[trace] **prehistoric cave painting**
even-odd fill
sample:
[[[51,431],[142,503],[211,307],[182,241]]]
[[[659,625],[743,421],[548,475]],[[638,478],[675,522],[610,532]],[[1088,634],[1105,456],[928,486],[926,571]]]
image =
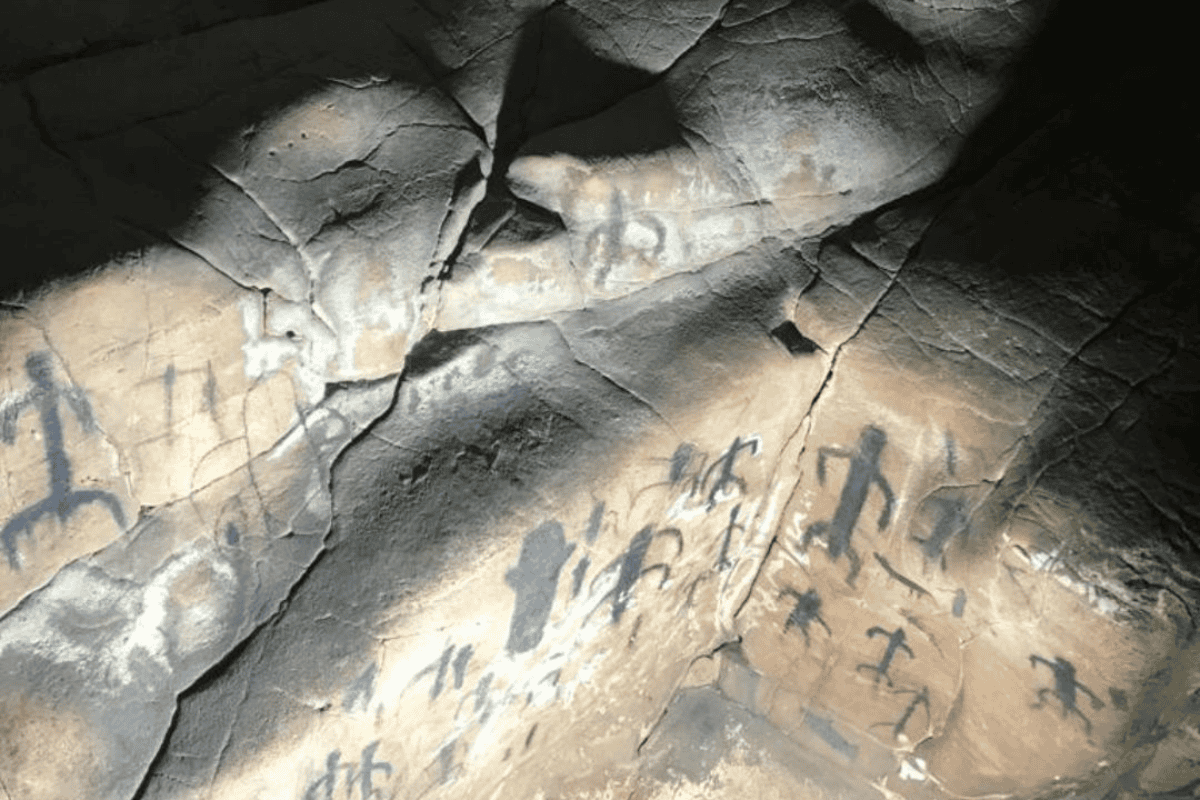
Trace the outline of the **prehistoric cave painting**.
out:
[[[677,448],[669,460],[669,467],[668,478],[671,485],[676,485],[683,480],[697,450],[696,446],[689,442],[683,442]]]
[[[576,564],[572,571],[572,588],[571,597],[574,598],[578,596],[590,565],[590,558],[585,554]]]
[[[810,637],[808,627],[811,622],[816,621],[832,636],[832,631],[820,615],[821,600],[815,589],[811,588],[802,594],[789,587],[780,592],[780,597],[787,596],[793,597],[796,602],[784,624],[784,633],[793,627],[799,628],[805,639],[806,647],[810,644]]]
[[[592,230],[585,243],[585,258],[588,262],[599,261],[602,265],[596,274],[595,283],[597,288],[603,289],[613,267],[621,260],[631,255],[652,263],[657,261],[664,251],[666,240],[666,227],[655,217],[646,213],[636,214],[632,219],[628,219],[624,209],[624,204],[620,191],[614,188],[609,197],[609,218]],[[653,235],[654,243],[647,247],[636,244],[628,249],[625,244],[626,236],[631,226],[647,229]]]
[[[23,394],[7,397],[0,405],[0,437],[9,445],[16,439],[16,423],[22,412],[29,406],[35,407],[39,413],[50,487],[49,496],[15,514],[0,531],[0,538],[10,567],[15,570],[21,566],[16,537],[22,534],[30,535],[34,525],[43,517],[53,513],[63,522],[80,506],[96,502],[106,506],[119,527],[125,529],[125,518],[118,500],[111,493],[99,490],[71,490],[71,465],[65,449],[62,422],[58,409],[59,401],[64,401],[76,416],[82,428],[89,432],[95,428],[90,406],[82,391],[74,387],[61,387],[54,382],[49,354],[40,352],[30,354],[25,361],[25,369],[33,385]]]
[[[735,437],[731,445],[704,473],[702,487],[708,486],[707,505],[708,510],[712,510],[718,502],[718,498],[732,483],[744,494],[746,490],[746,482],[735,474],[734,469],[738,455],[744,449],[749,449],[752,456],[758,454],[760,441],[756,436],[743,441],[740,437]],[[714,479],[712,473],[718,471]]]
[[[821,521],[810,525],[805,532],[802,545],[806,547],[813,537],[821,536],[826,540],[830,557],[836,561],[844,551],[852,565],[845,581],[852,586],[861,568],[861,559],[850,544],[853,530],[862,511],[871,485],[876,484],[884,496],[885,504],[878,521],[880,531],[889,524],[895,500],[891,487],[879,470],[879,459],[887,441],[885,431],[870,425],[863,430],[856,451],[850,451],[843,448],[824,446],[818,450],[817,469],[818,482],[824,486],[826,475],[826,460],[832,457],[849,459],[850,469],[831,522]]]
[[[585,533],[585,540],[589,545],[594,543],[597,539],[600,533],[606,507],[605,501],[599,501],[594,504]]]
[[[1053,688],[1042,688],[1037,691],[1038,702],[1030,706],[1038,710],[1046,704],[1046,696],[1052,692],[1059,700],[1062,706],[1062,715],[1065,720],[1071,712],[1083,719],[1086,734],[1090,735],[1092,728],[1091,722],[1079,709],[1076,702],[1076,689],[1090,696],[1093,709],[1098,710],[1103,708],[1105,704],[1089,689],[1076,679],[1076,670],[1072,663],[1058,656],[1052,661],[1035,654],[1030,654],[1031,667],[1036,669],[1038,663],[1044,664],[1052,670],[1055,684]]]
[[[897,571],[884,556],[877,552],[873,554],[877,561],[884,569],[890,577],[898,581],[911,591],[916,593],[920,597],[932,597],[926,589]]]
[[[670,568],[665,564],[656,564],[644,569],[642,565],[650,545],[656,536],[672,536],[677,539],[678,553],[683,549],[682,535],[677,529],[669,528],[654,534],[652,526],[647,526],[636,534],[622,559],[616,587],[612,591],[613,600],[612,609],[612,622],[617,623],[627,607],[638,579],[653,570],[662,569],[663,575],[660,586],[669,578]]]
[[[474,653],[474,646],[469,644],[459,649],[459,650],[453,662],[454,689],[461,689],[464,683],[467,668]]]
[[[375,772],[382,772],[388,779],[392,776],[393,768],[390,763],[375,760],[375,754],[381,741],[377,740],[363,748],[359,762],[341,763],[341,751],[334,750],[327,755],[325,772],[307,788],[302,800],[333,800],[335,789],[339,784],[340,773],[345,770],[345,798],[351,798],[356,784],[359,789],[360,800],[370,800],[376,796],[374,782]]]
[[[438,660],[423,669],[414,676],[413,683],[429,673],[436,673],[430,689],[430,700],[436,699],[445,687],[445,680],[450,664],[451,657],[455,649],[454,645],[449,645],[444,650]]]
[[[611,618],[613,623],[618,622],[627,609],[637,583],[645,575],[654,571],[662,571],[662,577],[658,586],[663,586],[670,577],[670,566],[662,562],[643,568],[644,561],[651,545],[656,538],[671,537],[676,543],[676,558],[683,552],[683,535],[677,528],[664,528],[656,533],[653,526],[645,526],[633,537],[627,550],[607,565],[592,581],[592,588],[602,578],[616,568],[618,572],[616,585],[602,596],[597,604],[585,617],[585,623],[595,611],[610,600],[612,601]]]
[[[207,361],[205,369],[205,379],[202,390],[203,403],[206,411],[216,420],[218,416],[218,388],[214,372],[213,373],[211,361]]]
[[[487,715],[485,708],[489,692],[494,675],[489,672],[484,675],[477,681],[474,693],[475,703],[474,701],[473,713],[477,714],[484,710],[481,721],[486,719]]]
[[[688,506],[698,497],[702,498],[700,504],[705,511],[711,511],[719,503],[731,498],[733,488],[745,495],[747,488],[746,481],[736,473],[737,457],[747,449],[751,456],[757,456],[761,448],[761,439],[755,435],[745,438],[735,437],[729,448],[710,464],[708,454],[699,450],[693,443],[685,442],[678,446],[669,460],[668,482],[672,486],[688,483],[687,493],[680,498]]]
[[[739,529],[744,530],[745,526],[737,523],[737,518],[741,508],[740,503],[731,510],[730,515],[729,522],[724,532],[721,546],[716,567],[717,571],[724,571],[732,567],[732,562],[729,558],[729,551],[734,530]]]
[[[927,722],[930,718],[931,714],[928,686],[923,686],[920,691],[912,689],[898,689],[897,694],[914,694],[913,698],[899,719],[894,723],[887,722],[875,723],[870,727],[891,726],[893,739],[898,739],[905,729],[913,715],[919,707],[924,706]]]
[[[342,707],[344,711],[351,712],[356,706],[361,705],[362,709],[366,710],[374,694],[374,683],[378,673],[378,665],[374,662],[347,687],[343,697]]]
[[[603,501],[599,501],[594,504],[584,536],[586,544],[590,546],[595,543],[600,533],[607,504]],[[572,570],[572,590],[571,597],[574,598],[578,596],[591,563],[589,556],[583,555]]]
[[[964,589],[957,589],[953,600],[952,609],[953,616],[957,618],[961,618],[965,610],[967,602],[967,595]]]
[[[561,570],[575,548],[575,544],[566,542],[562,525],[556,521],[548,521],[527,534],[523,542],[518,564],[507,572],[505,579],[516,595],[507,644],[509,653],[521,653],[532,649],[540,643],[554,602]]]
[[[968,522],[965,500],[961,497],[931,497],[926,502],[926,506],[933,509],[935,521],[930,535],[924,539],[913,536],[913,540],[919,543],[926,559],[931,562],[941,560],[942,570],[946,568],[944,551],[953,537],[966,529]]]
[[[855,668],[860,671],[866,669],[876,672],[875,680],[876,684],[882,676],[886,679],[889,687],[893,685],[892,678],[887,674],[891,664],[897,652],[902,649],[910,658],[915,658],[914,653],[905,642],[905,633],[902,627],[898,627],[895,631],[889,632],[878,626],[874,626],[866,632],[866,637],[884,636],[888,637],[888,643],[881,659],[876,665],[866,664],[860,664]]]

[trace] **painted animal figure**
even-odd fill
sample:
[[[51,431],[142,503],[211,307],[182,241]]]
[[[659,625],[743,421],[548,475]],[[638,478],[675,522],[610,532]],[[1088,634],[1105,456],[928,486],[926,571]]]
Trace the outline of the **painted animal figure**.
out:
[[[804,636],[807,647],[810,643],[810,638],[808,627],[811,622],[816,621],[832,636],[832,631],[820,615],[821,600],[815,589],[811,588],[802,594],[791,588],[786,588],[779,596],[789,595],[795,598],[796,603],[784,624],[785,633],[792,627],[798,627]]]
[[[885,678],[889,686],[894,685],[888,673],[891,664],[898,650],[903,650],[911,658],[915,658],[914,653],[905,642],[905,634],[902,626],[892,633],[878,626],[874,626],[866,632],[867,638],[873,638],[878,635],[888,636],[888,643],[883,656],[877,665],[863,664],[858,665],[857,670],[870,669],[876,673],[875,681],[877,684],[880,677]]]
[[[1072,712],[1083,720],[1086,734],[1090,735],[1092,728],[1091,722],[1079,709],[1076,702],[1076,689],[1090,696],[1093,709],[1100,710],[1105,704],[1089,689],[1077,680],[1075,668],[1069,661],[1057,656],[1051,661],[1037,655],[1030,655],[1031,668],[1036,668],[1038,663],[1046,664],[1054,674],[1055,684],[1053,688],[1042,688],[1037,691],[1038,702],[1031,707],[1040,708],[1045,705],[1047,695],[1052,691],[1062,704],[1062,715],[1064,719]]]
[[[845,552],[852,566],[846,580],[852,586],[861,568],[861,560],[850,544],[853,531],[864,506],[871,486],[876,485],[884,496],[884,507],[878,520],[880,531],[889,524],[895,500],[894,495],[888,482],[882,475],[879,468],[879,459],[886,444],[886,434],[879,428],[870,425],[862,432],[855,452],[835,447],[821,447],[818,452],[817,475],[820,485],[825,484],[827,458],[847,458],[850,462],[850,468],[832,520],[814,523],[807,529],[803,538],[804,547],[814,536],[821,536],[826,540],[830,557],[835,561]]]

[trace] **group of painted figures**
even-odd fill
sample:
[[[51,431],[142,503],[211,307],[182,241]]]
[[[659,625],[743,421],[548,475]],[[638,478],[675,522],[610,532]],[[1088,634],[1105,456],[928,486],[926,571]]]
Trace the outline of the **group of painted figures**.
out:
[[[844,552],[851,564],[846,580],[852,587],[862,568],[862,560],[851,544],[852,533],[865,504],[870,487],[875,484],[883,495],[884,506],[876,525],[882,531],[890,522],[895,502],[894,492],[880,470],[879,461],[887,440],[883,430],[869,425],[862,433],[855,451],[834,447],[821,447],[818,452],[817,467],[818,483],[825,485],[827,459],[833,457],[849,459],[849,470],[832,520],[813,523],[805,531],[800,545],[806,549],[815,537],[825,538],[830,559],[837,561]],[[1043,708],[1051,692],[1060,701],[1064,720],[1072,713],[1082,719],[1087,735],[1091,733],[1092,723],[1077,706],[1077,692],[1090,696],[1093,709],[1103,708],[1104,704],[1090,689],[1077,680],[1075,666],[1058,655],[1052,660],[1033,653],[1029,657],[1032,668],[1042,663],[1052,670],[1055,686],[1039,689],[1033,708]],[[814,587],[802,592],[788,586],[779,596],[791,596],[795,603],[784,624],[785,632],[794,627],[802,633],[807,647],[811,643],[809,627],[813,622],[819,623],[831,637],[832,631],[820,615],[821,600]],[[917,657],[907,643],[903,626],[891,632],[877,625],[866,630],[867,639],[883,636],[888,640],[883,653],[877,664],[858,664],[856,671],[874,671],[876,684],[883,677],[890,688],[893,684],[888,672],[897,653],[902,651],[911,659]],[[918,540],[928,557],[939,557],[949,540],[965,523],[960,506],[954,505],[950,513],[942,515],[928,540]],[[927,717],[930,713],[928,686],[919,690],[906,688],[897,691],[916,695],[897,722],[891,724],[894,739],[901,734],[918,707],[924,706]],[[923,587],[895,570],[885,557],[875,552],[875,558],[888,574],[911,590],[923,595],[929,594]],[[953,612],[956,617],[962,615],[964,594],[961,589],[956,597]]]

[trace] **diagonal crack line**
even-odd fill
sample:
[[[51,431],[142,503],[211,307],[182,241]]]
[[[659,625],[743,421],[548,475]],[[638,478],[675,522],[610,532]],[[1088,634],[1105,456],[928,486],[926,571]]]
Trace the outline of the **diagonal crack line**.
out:
[[[660,74],[655,83],[660,82],[667,73],[701,46],[712,32],[722,26],[729,9],[734,4],[734,0],[726,0],[712,22],[702,31],[697,36],[694,42],[678,55]]]
[[[241,13],[205,24],[184,28],[167,37],[146,40],[112,39],[106,42],[97,42],[61,55],[27,62],[23,69],[5,74],[0,72],[0,82],[22,80],[65,64],[76,63],[101,58],[115,52],[134,51],[145,48],[160,47],[166,44],[211,32],[218,29],[256,21],[281,17],[291,14],[307,12],[312,6],[333,5],[342,0],[308,0],[300,7],[289,7],[280,12],[259,14]]]
[[[157,773],[156,767],[163,763],[169,753],[171,737],[179,720],[180,708],[177,694],[173,705],[171,718],[160,742],[157,750],[154,755],[149,761],[130,800],[139,800],[145,796],[151,781]]]
[[[831,380],[843,348],[859,334],[871,317],[878,313],[883,300],[898,281],[900,270],[897,270],[871,307],[864,315],[853,333],[839,344],[830,360],[830,365],[820,387],[813,397],[800,422],[779,453],[782,459],[797,435],[803,436],[802,442],[795,458],[796,464],[800,462],[808,448],[808,436],[812,433],[815,410]],[[771,538],[756,569],[746,594],[732,615],[733,621],[737,618],[753,594],[753,590],[759,579],[778,541],[781,530],[786,523],[786,517],[783,512],[790,506],[801,481],[799,476],[788,497],[781,507],[781,514]],[[813,277],[809,282],[809,287],[816,281],[819,271],[815,270]],[[772,474],[772,484],[775,480],[775,474]]]
[[[211,164],[206,165],[215,173],[227,182],[238,189],[241,193],[255,205],[264,216],[276,229],[280,234],[301,256],[305,261],[298,237],[293,233],[288,231],[274,213],[264,204],[241,182],[215,165]]]
[[[595,365],[588,362],[579,356],[567,338],[563,336],[564,342],[570,351],[575,362],[597,374],[606,382],[633,399],[639,404],[645,407],[676,436],[679,440],[683,440],[682,435],[672,424],[650,401],[643,397],[635,390],[626,386],[614,377]]]
[[[242,710],[250,695],[253,679],[266,655],[266,641],[259,644],[257,659],[253,667],[246,676],[242,694],[225,734],[221,747],[214,760],[208,783],[211,787],[220,771],[233,740],[234,730],[240,719]],[[286,609],[287,605],[286,600],[276,612],[254,631],[250,636],[257,636],[276,620]],[[230,664],[220,663],[213,668],[228,668]],[[311,564],[301,577],[311,571]],[[315,558],[313,564],[318,563]]]
[[[482,124],[470,113],[457,96],[443,85],[446,80],[455,74],[462,66],[452,68],[446,67],[438,71],[427,60],[424,53],[413,47],[409,41],[395,29],[389,21],[385,19],[380,22],[400,45],[423,66],[433,80],[434,86],[449,100],[455,105],[469,125],[473,133],[486,145],[489,141]],[[424,8],[428,13],[440,22],[445,21],[430,9]],[[512,37],[512,33],[498,38],[496,41]]]
[[[67,162],[70,168],[87,192],[92,204],[97,204],[97,197],[95,187],[91,178],[81,165],[66,152],[58,143],[49,130],[41,113],[39,104],[32,90],[27,81],[22,80],[17,82],[20,92],[28,107],[30,121],[36,131],[43,146]]]
[[[179,248],[200,260],[216,272],[244,290],[257,293],[270,287],[259,287],[251,285],[239,280],[217,266],[201,253],[170,234],[146,227],[121,215],[112,217],[120,224],[151,238],[165,245]]]

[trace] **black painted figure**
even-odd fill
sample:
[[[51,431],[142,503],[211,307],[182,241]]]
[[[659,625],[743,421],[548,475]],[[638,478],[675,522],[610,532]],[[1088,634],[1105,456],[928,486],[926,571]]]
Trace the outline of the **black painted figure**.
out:
[[[884,569],[890,577],[895,579],[911,591],[916,593],[920,597],[931,597],[930,593],[923,587],[905,576],[895,569],[885,557],[878,553],[874,553],[874,556],[877,561]]]
[[[125,528],[124,514],[115,496],[102,490],[71,490],[71,466],[65,449],[62,422],[58,409],[59,401],[65,401],[76,416],[85,432],[95,427],[90,408],[82,392],[72,387],[59,387],[53,380],[51,361],[47,353],[32,353],[25,360],[25,369],[33,385],[26,393],[0,407],[0,438],[11,444],[16,438],[16,422],[23,410],[31,404],[39,413],[50,486],[49,496],[13,516],[0,532],[0,540],[11,568],[19,569],[20,559],[17,547],[17,535],[31,533],[33,526],[44,516],[54,514],[63,522],[79,507],[91,503],[101,503],[107,507],[119,527]]]
[[[1076,702],[1076,689],[1082,691],[1091,698],[1092,707],[1097,710],[1104,707],[1104,703],[1089,689],[1077,680],[1074,666],[1068,661],[1060,657],[1056,656],[1053,662],[1037,655],[1030,655],[1031,668],[1035,668],[1039,662],[1049,667],[1054,674],[1055,684],[1053,688],[1040,688],[1037,693],[1038,701],[1032,708],[1042,708],[1045,704],[1047,695],[1052,691],[1062,704],[1062,715],[1064,719],[1071,713],[1078,715],[1084,722],[1086,734],[1090,735],[1092,728],[1091,722],[1079,709]]]
[[[617,623],[628,605],[635,583],[642,573],[642,567],[645,557],[653,538],[653,528],[648,526],[637,533],[631,542],[621,564],[616,589],[615,587],[612,609],[612,621]]]
[[[716,568],[719,571],[724,571],[728,569],[733,565],[729,557],[729,551],[731,544],[732,536],[735,529],[740,529],[744,530],[745,526],[737,523],[737,518],[741,508],[741,504],[737,504],[731,511],[728,525],[725,530]]]
[[[704,473],[702,484],[709,487],[707,506],[709,510],[715,507],[718,495],[731,483],[737,485],[740,490],[744,492],[746,488],[745,481],[734,473],[734,467],[737,457],[741,450],[749,448],[751,455],[758,455],[758,438],[753,438],[743,441],[740,437],[736,437],[727,451],[712,464]],[[712,472],[720,470],[713,480]]]
[[[796,602],[784,625],[785,634],[792,626],[800,628],[807,646],[811,643],[808,627],[811,622],[816,621],[832,636],[832,632],[820,615],[821,600],[815,589],[811,588],[802,594],[793,589],[789,588],[784,590],[780,596],[789,595],[795,598]]]
[[[954,617],[961,618],[965,609],[967,601],[967,596],[963,587],[956,590],[953,602],[952,611]]]
[[[612,602],[611,617],[613,623],[619,622],[628,606],[637,583],[643,576],[658,569],[662,572],[660,587],[666,583],[670,575],[670,566],[665,563],[659,563],[643,568],[645,558],[653,541],[658,538],[666,536],[675,540],[677,546],[676,557],[683,551],[682,533],[676,528],[666,528],[655,533],[652,526],[646,526],[633,537],[627,550],[602,570],[593,580],[591,586],[593,590],[596,582],[611,572],[614,567],[618,569],[617,582],[615,587],[604,594],[597,605],[588,613],[584,620],[589,619],[594,612],[611,598]]]
[[[893,739],[897,739],[904,730],[918,707],[924,706],[927,718],[931,715],[928,688],[925,686],[918,692],[912,689],[899,689],[897,693],[913,693],[915,696],[896,723],[876,723],[870,727],[876,727],[880,725],[891,725]]]
[[[818,452],[817,475],[819,483],[824,485],[826,474],[826,460],[831,457],[850,459],[850,469],[831,522],[816,522],[805,531],[803,542],[804,547],[815,535],[826,538],[830,557],[835,561],[845,552],[852,566],[845,581],[852,586],[861,568],[861,560],[850,544],[853,531],[864,506],[871,485],[876,484],[884,496],[884,507],[878,521],[880,531],[889,524],[894,504],[894,495],[887,481],[879,471],[879,459],[886,442],[886,434],[876,427],[868,426],[861,434],[857,449],[853,452],[833,447],[821,447]]]
[[[657,260],[664,253],[666,238],[666,227],[652,214],[636,213],[632,220],[628,219],[620,191],[614,189],[609,196],[609,219],[590,233],[584,245],[590,259],[595,258],[599,252],[603,252],[603,265],[596,273],[595,286],[604,289],[608,277],[616,263],[626,256],[635,254],[642,259]],[[655,236],[655,243],[648,256],[642,248],[627,248],[624,242],[625,232],[631,221],[652,229]]]
[[[342,707],[344,711],[350,712],[357,706],[361,705],[362,710],[366,711],[374,694],[374,684],[378,671],[378,666],[374,662],[347,687],[343,700]]]
[[[547,521],[525,536],[517,565],[506,573],[505,579],[516,595],[506,648],[511,653],[519,653],[534,649],[540,642],[554,602],[561,570],[575,548],[575,544],[566,542],[562,526],[556,521]]]
[[[905,642],[905,634],[902,627],[890,633],[881,627],[875,626],[866,631],[867,638],[873,638],[878,635],[888,636],[888,643],[883,656],[877,665],[863,664],[858,665],[857,670],[870,669],[876,673],[875,681],[877,684],[880,677],[885,678],[889,686],[894,685],[888,673],[891,664],[898,650],[903,650],[911,658],[915,658],[914,653]]]
[[[374,772],[383,772],[385,776],[391,777],[394,769],[390,763],[375,760],[375,753],[381,741],[376,740],[363,749],[360,762],[356,770],[354,763],[341,763],[341,751],[335,750],[329,753],[326,760],[326,772],[307,788],[303,800],[333,800],[341,771],[346,771],[346,795],[350,796],[357,778],[362,798],[375,797]]]
[[[968,521],[964,501],[960,498],[932,498],[931,503],[937,507],[937,518],[932,531],[927,539],[914,538],[921,546],[926,559],[930,561],[941,560],[943,571],[946,567],[944,550],[952,538],[957,534],[966,529]]]

